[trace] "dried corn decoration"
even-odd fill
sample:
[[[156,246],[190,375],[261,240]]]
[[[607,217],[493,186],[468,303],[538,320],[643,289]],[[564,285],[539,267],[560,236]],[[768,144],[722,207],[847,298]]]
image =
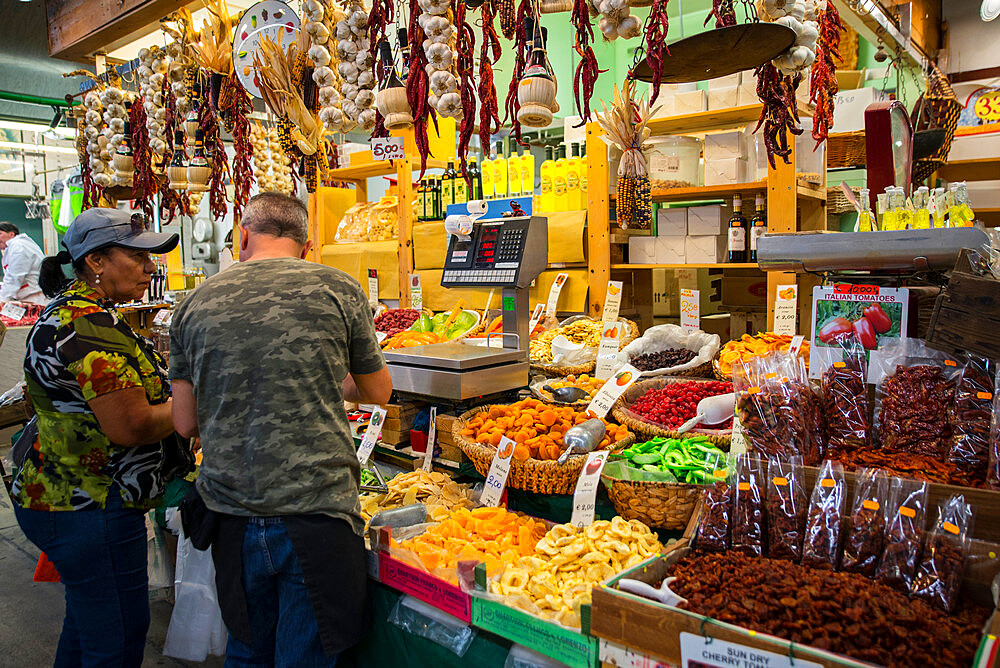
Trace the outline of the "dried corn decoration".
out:
[[[336,24],[336,46],[339,59],[338,72],[343,80],[341,91],[342,100],[341,108],[346,119],[355,123],[369,132],[376,124],[376,111],[373,107],[375,99],[375,83],[374,62],[367,33],[369,12],[359,0],[349,0],[345,5],[346,18],[338,20]]]
[[[305,103],[301,86],[295,86],[295,72],[300,53],[308,52],[308,39],[306,31],[300,31],[296,39],[283,51],[279,44],[266,35],[261,39],[259,47],[253,55],[253,62],[258,75],[261,95],[267,106],[277,119],[279,141],[289,155],[294,151],[303,156],[311,156],[316,152],[323,130],[312,110]]]
[[[253,172],[260,192],[275,191],[291,194],[294,189],[288,155],[283,151],[276,128],[265,129],[259,122],[251,126],[250,142],[253,148]]]
[[[460,120],[463,116],[462,98],[459,89],[459,79],[456,72],[456,57],[455,48],[457,36],[451,13],[449,0],[418,0],[422,12],[417,20],[426,37],[423,47],[428,65],[430,94],[427,101],[440,115]]]
[[[635,81],[629,80],[621,91],[615,86],[613,104],[609,110],[605,104],[603,114],[597,113],[598,120],[604,130],[604,140],[623,152],[618,171],[616,212],[619,226],[624,230],[630,227],[644,229],[650,226],[652,216],[650,184],[644,152],[650,132],[646,126],[652,112],[646,100],[635,101]]]

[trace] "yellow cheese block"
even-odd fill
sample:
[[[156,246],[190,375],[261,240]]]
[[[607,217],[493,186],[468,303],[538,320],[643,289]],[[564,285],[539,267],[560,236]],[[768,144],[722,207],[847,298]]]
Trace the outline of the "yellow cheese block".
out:
[[[321,260],[323,264],[337,268],[355,278],[367,294],[368,282],[368,270],[373,267],[378,273],[380,299],[394,300],[399,298],[398,255],[398,242],[393,240],[374,242],[328,244],[322,247]]]

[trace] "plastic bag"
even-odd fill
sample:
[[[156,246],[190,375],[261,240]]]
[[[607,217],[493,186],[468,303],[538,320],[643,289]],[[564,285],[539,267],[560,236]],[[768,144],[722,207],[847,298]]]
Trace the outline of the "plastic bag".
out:
[[[991,421],[993,414],[993,392],[996,374],[996,365],[984,358],[969,354],[957,384],[954,399],[950,412],[950,422],[952,430],[952,438],[949,455],[949,461],[962,471],[980,475],[987,469],[989,460],[989,438]]]
[[[863,468],[856,471],[855,487],[850,516],[845,526],[844,549],[840,567],[843,571],[861,574],[867,577],[873,577],[882,554],[887,515],[890,502],[890,488],[888,475],[883,470]]]
[[[460,657],[464,656],[475,637],[475,630],[463,621],[407,594],[399,599],[387,618],[388,622],[408,632],[431,641],[447,649]]]
[[[991,419],[989,450],[989,462],[987,474],[987,484],[992,489],[1000,489],[1000,373],[998,373],[994,384],[993,401],[993,413]]]
[[[803,471],[801,457],[795,456],[786,461],[775,459],[769,460],[766,487],[767,522],[769,539],[768,543],[768,556],[777,559],[787,559],[797,563],[801,560],[804,530],[808,503],[803,483]]]
[[[842,465],[839,462],[828,460],[823,462],[811,495],[809,510],[807,518],[803,551],[802,564],[815,568],[832,570],[836,567],[840,545],[841,523],[846,497],[846,484]]]
[[[147,542],[147,561],[148,585],[150,589],[168,588],[173,586],[175,578],[174,569],[164,535],[164,531],[156,523],[152,522],[148,514],[146,518]]]
[[[732,483],[733,471],[731,467],[715,469],[712,476],[717,482],[705,486],[702,492],[702,505],[695,536],[695,547],[700,550],[722,552],[729,549],[730,527],[733,511],[734,487]]]
[[[775,414],[772,408],[770,393],[764,391],[764,380],[754,359],[748,362],[733,365],[733,385],[736,398],[736,416],[739,421],[743,435],[750,449],[765,456],[786,458],[791,455],[778,436],[778,426]]]
[[[912,583],[923,542],[928,490],[928,483],[916,480],[893,477],[890,481],[892,501],[882,558],[877,568],[875,580],[903,592],[908,592]]]
[[[623,348],[618,354],[619,361],[624,364],[641,355],[669,349],[684,349],[694,351],[697,355],[688,362],[671,367],[642,372],[641,377],[653,377],[663,375],[675,374],[694,369],[704,364],[710,363],[720,348],[721,341],[719,336],[701,331],[687,331],[677,325],[665,324],[651,327],[645,331],[643,335]]]
[[[968,555],[973,519],[973,511],[962,495],[954,495],[939,506],[938,518],[927,540],[911,589],[912,595],[948,612],[953,611],[957,600],[966,559]]]
[[[751,556],[763,556],[765,552],[765,535],[766,529],[763,494],[763,481],[765,474],[765,467],[760,459],[751,455],[738,455],[736,459],[734,503],[731,544],[732,549]]]
[[[209,654],[221,655],[225,653],[227,638],[227,631],[222,618],[217,596],[215,581],[215,570],[210,551],[196,550],[181,529],[178,545],[175,580],[175,602],[163,648],[163,655],[188,661],[203,662]]]
[[[842,360],[832,362],[821,374],[821,393],[827,438],[827,446],[831,449],[851,449],[868,446],[870,442],[870,407],[866,383],[867,373],[867,361],[865,350],[854,335],[838,338],[843,350]]]
[[[905,338],[894,344],[888,344],[871,356],[870,379],[876,386],[876,426],[881,447],[898,452],[907,452],[930,456],[943,460],[948,454],[951,438],[949,415],[954,399],[955,386],[963,367],[958,360],[928,347],[919,339]]]

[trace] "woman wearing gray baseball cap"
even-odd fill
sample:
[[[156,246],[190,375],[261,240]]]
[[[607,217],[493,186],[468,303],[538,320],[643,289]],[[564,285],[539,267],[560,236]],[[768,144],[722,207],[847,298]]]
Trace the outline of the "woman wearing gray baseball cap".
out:
[[[43,261],[38,282],[47,296],[53,297],[29,334],[24,366],[28,393],[37,414],[13,449],[15,472],[12,491],[17,519],[25,535],[50,558],[65,587],[66,613],[54,665],[140,666],[149,622],[145,511],[159,504],[166,478],[187,468],[182,445],[175,439],[166,366],[149,342],[135,333],[115,311],[113,304],[141,298],[155,269],[149,253],[166,253],[177,246],[178,235],[147,232],[143,218],[118,209],[92,208],[75,217],[63,240],[64,251]],[[72,264],[76,280],[67,280],[60,265]]]

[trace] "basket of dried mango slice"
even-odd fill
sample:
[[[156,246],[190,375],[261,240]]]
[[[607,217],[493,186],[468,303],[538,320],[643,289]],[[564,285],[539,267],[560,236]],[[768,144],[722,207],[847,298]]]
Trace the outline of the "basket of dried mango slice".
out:
[[[734,365],[746,362],[755,357],[763,355],[776,351],[787,351],[791,344],[793,337],[788,335],[779,335],[772,332],[765,332],[752,336],[748,334],[743,335],[740,339],[727,342],[721,349],[713,361],[713,370],[717,378],[721,380],[732,380],[732,370]],[[803,358],[808,368],[810,346],[808,341],[803,341],[798,355]]]

